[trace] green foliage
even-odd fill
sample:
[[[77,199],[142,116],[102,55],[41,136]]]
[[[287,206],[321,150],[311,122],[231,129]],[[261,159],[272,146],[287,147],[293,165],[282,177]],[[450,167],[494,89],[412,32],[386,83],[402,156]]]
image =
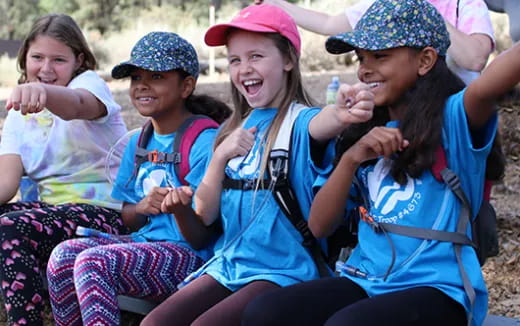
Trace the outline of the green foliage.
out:
[[[41,14],[41,10],[39,6],[39,0],[28,0],[24,1],[14,0],[2,0],[0,3],[0,38],[12,40],[21,39],[27,34],[34,20]]]

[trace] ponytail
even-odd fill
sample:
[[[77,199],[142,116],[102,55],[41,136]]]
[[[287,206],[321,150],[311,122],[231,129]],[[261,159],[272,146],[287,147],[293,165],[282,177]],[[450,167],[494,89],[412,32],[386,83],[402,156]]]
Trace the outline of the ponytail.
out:
[[[194,114],[199,114],[206,115],[220,124],[226,120],[230,116],[232,111],[229,106],[222,102],[210,96],[204,95],[196,95],[192,94],[185,100],[185,105],[188,111]]]

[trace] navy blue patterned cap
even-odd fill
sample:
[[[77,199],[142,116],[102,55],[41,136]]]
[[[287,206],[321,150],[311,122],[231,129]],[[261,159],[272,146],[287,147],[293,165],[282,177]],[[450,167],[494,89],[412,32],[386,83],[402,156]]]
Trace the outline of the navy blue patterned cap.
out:
[[[326,50],[333,54],[338,54],[348,52],[357,48],[367,50],[382,50],[400,47],[406,47],[423,48],[429,46],[435,49],[439,55],[445,56],[450,43],[449,34],[442,16],[433,5],[424,0],[376,0],[369,8],[356,25],[353,31],[330,37],[326,42]]]
[[[190,43],[175,33],[165,32],[151,32],[140,39],[132,49],[130,60],[121,63],[112,69],[112,78],[119,79],[129,76],[133,69],[140,68],[151,71],[158,71],[162,72],[180,69],[197,79],[199,72],[199,65],[196,51]]]

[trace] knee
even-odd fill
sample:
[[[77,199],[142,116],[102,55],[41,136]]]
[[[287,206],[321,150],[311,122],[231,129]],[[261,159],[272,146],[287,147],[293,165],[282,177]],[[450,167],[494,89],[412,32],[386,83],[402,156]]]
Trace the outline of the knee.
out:
[[[283,315],[283,311],[280,310],[281,305],[279,305],[275,299],[276,295],[273,296],[272,291],[260,295],[251,301],[246,307],[242,316],[242,326],[251,326],[282,325]]]

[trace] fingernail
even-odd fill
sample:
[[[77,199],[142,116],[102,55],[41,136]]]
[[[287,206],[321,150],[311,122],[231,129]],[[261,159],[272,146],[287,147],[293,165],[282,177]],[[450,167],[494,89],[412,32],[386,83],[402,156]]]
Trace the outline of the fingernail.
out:
[[[346,107],[348,108],[352,107],[353,103],[353,99],[351,97],[347,98],[347,99],[345,103]]]

